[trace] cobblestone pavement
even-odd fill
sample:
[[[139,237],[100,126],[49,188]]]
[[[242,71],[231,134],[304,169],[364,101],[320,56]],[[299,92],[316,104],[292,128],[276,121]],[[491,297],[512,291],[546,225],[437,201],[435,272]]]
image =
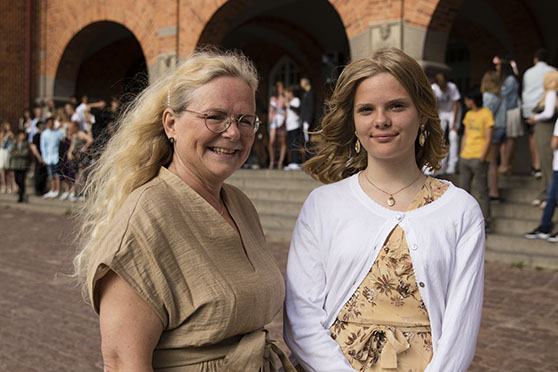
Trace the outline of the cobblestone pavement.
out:
[[[10,372],[101,371],[100,339],[97,317],[88,305],[83,302],[78,289],[69,285],[69,280],[61,274],[70,272],[73,249],[70,243],[73,232],[73,224],[70,216],[2,208],[0,214],[0,371]],[[558,371],[558,277],[558,272],[546,270],[538,271],[489,263],[486,267],[486,290],[482,324],[476,356],[470,370],[475,372],[508,371]],[[271,248],[283,271],[286,263],[287,244],[271,243]],[[272,337],[281,339],[281,313],[270,326]]]

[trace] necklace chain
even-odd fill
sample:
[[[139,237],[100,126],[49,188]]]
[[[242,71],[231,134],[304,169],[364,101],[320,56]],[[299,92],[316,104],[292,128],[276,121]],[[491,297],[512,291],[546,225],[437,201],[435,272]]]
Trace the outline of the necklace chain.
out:
[[[414,184],[420,177],[423,173],[419,172],[418,176],[409,184],[396,191],[397,192],[390,193],[382,189],[373,183],[368,177],[365,171],[363,173],[367,181],[375,188],[387,195],[388,195],[387,203],[390,207],[395,205],[395,200],[393,196]]]

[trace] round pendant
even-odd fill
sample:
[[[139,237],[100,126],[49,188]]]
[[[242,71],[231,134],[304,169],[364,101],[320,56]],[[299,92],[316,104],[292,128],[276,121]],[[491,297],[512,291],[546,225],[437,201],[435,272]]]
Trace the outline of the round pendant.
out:
[[[387,200],[387,205],[391,207],[395,205],[395,199],[390,195]]]

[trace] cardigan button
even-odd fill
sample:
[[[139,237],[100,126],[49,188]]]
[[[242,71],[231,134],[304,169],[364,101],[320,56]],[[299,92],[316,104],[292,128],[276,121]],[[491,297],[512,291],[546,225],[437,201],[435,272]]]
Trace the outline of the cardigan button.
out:
[[[419,282],[419,286],[423,288],[425,287],[425,284],[423,282]]]
[[[411,247],[412,250],[417,250],[418,249],[418,245],[417,244],[413,244]]]
[[[402,220],[404,216],[402,215],[397,215],[396,217],[397,221],[401,221]]]

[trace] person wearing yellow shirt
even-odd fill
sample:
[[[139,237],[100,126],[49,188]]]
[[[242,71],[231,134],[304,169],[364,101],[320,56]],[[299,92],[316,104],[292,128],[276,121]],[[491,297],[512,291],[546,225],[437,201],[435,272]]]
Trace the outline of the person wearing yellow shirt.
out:
[[[490,232],[491,215],[488,184],[488,171],[491,139],[494,126],[494,120],[492,112],[487,108],[483,107],[482,93],[479,89],[475,89],[465,96],[465,103],[468,110],[463,120],[465,130],[462,139],[460,159],[459,167],[460,171],[460,187],[470,192],[473,180],[478,191],[478,201],[485,219],[485,224],[486,232]]]

